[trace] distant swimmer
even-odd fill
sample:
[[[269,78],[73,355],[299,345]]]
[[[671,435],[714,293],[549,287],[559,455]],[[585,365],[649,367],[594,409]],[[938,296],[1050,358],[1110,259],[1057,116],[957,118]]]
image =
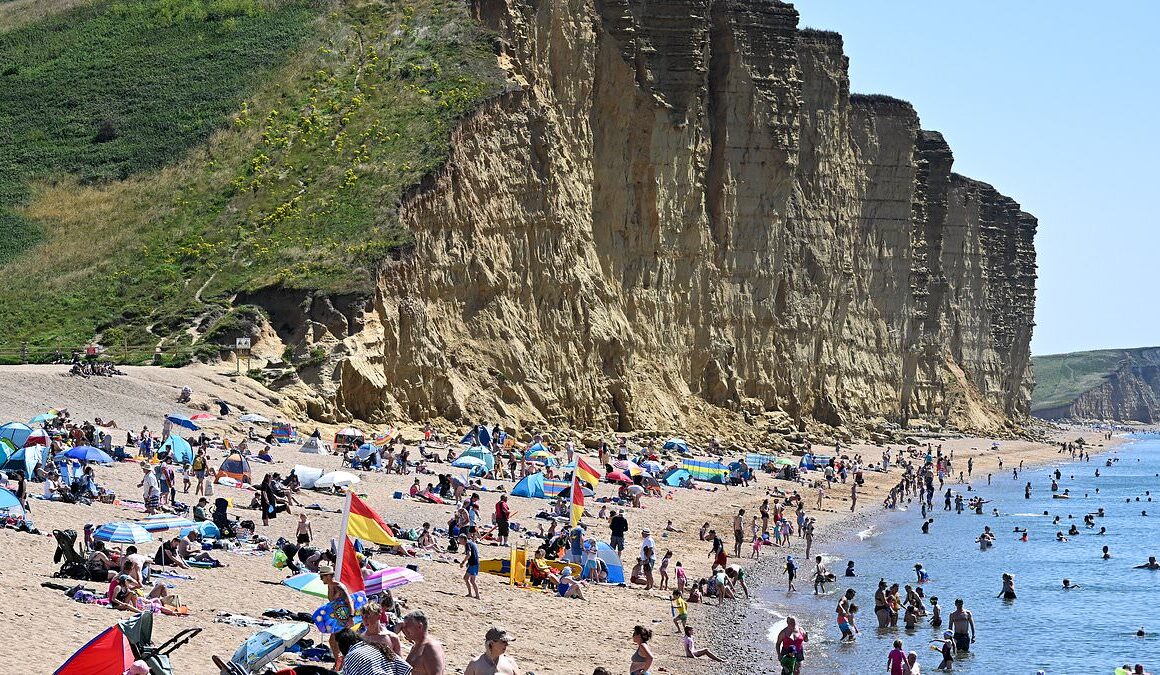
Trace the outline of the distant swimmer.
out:
[[[1099,532],[1098,530],[1097,535],[1105,535],[1106,533],[1106,527],[1100,527]]]
[[[1102,559],[1107,560],[1111,558],[1111,553],[1110,555],[1109,547],[1105,545],[1102,548]]]
[[[1065,578],[1062,582],[1062,586],[1063,590],[1069,590],[1078,589],[1081,587],[1077,584],[1071,583],[1069,579]]]
[[[1027,482],[1024,489],[1025,499],[1030,499],[1032,488],[1031,482]]]
[[[1002,584],[1002,588],[1000,594],[996,597],[1000,597],[1006,600],[1015,600],[1017,596],[1015,591],[1013,575],[1006,573],[1001,574]]]
[[[1061,542],[1065,542],[1069,541],[1067,537],[1065,537],[1062,531],[1057,531],[1056,537],[1057,541]]]
[[[1147,563],[1135,567],[1135,569],[1141,569],[1156,570],[1160,569],[1160,562],[1159,564],[1154,556],[1150,556]]]

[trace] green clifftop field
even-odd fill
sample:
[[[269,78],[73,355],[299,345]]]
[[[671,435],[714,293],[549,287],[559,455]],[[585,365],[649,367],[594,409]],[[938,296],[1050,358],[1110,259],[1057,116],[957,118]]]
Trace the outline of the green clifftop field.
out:
[[[327,294],[368,294],[373,288],[373,268],[411,241],[397,221],[396,208],[402,192],[444,161],[454,122],[502,86],[492,40],[455,0],[321,2],[316,0],[178,0],[46,1],[31,19],[25,0],[0,1],[0,317],[0,360],[17,360],[24,341],[31,360],[46,360],[97,338],[122,359],[145,360],[159,343],[178,361],[211,346],[192,344],[243,318],[248,308],[230,309],[237,294],[275,287]]]
[[[1153,421],[1160,413],[1160,347],[1100,350],[1033,357],[1036,384],[1033,394],[1031,411],[1034,415],[1053,419],[1070,417],[1146,421]]]

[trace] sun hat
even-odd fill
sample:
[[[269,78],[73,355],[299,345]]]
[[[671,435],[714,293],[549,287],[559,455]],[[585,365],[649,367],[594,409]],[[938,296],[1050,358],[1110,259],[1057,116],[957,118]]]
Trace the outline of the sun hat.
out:
[[[319,576],[332,575],[334,574],[334,568],[329,565],[324,564],[319,566]]]
[[[485,642],[502,642],[509,643],[515,640],[514,636],[507,631],[506,628],[499,626],[494,626],[485,633]]]

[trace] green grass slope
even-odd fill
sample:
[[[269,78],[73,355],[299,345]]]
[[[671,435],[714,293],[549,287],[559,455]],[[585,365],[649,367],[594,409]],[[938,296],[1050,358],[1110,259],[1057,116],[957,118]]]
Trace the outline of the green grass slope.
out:
[[[236,293],[277,286],[315,293],[358,294],[372,291],[375,266],[411,239],[399,225],[395,210],[401,193],[445,160],[453,123],[501,86],[491,41],[457,0],[358,0],[336,3],[313,0],[115,0],[91,3],[0,34],[0,274],[0,360],[15,360],[18,346],[26,341],[32,361],[97,339],[133,360],[148,359],[157,344],[178,352],[222,322],[237,321],[228,310]]]
[[[1139,348],[1135,349],[1115,349],[1058,354],[1032,357],[1032,362],[1036,383],[1032,398],[1032,412],[1053,408],[1071,403],[1083,393],[1103,384],[1112,373],[1128,362],[1144,359],[1153,360],[1159,348]]]

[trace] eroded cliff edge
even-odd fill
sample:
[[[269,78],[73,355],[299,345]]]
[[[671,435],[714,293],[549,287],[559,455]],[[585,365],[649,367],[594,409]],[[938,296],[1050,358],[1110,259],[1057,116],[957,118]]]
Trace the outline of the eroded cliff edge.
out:
[[[496,32],[512,86],[459,125],[448,164],[405,199],[400,216],[416,237],[413,250],[383,269],[375,296],[363,306],[336,308],[319,299],[302,311],[307,330],[296,338],[328,353],[296,389],[315,418],[490,420],[620,430],[737,422],[774,409],[836,425],[863,417],[921,418],[992,431],[1027,413],[1031,386],[1029,355],[1035,293],[1035,219],[989,185],[954,174],[950,149],[938,133],[925,131],[910,104],[886,97],[851,95],[840,35],[800,29],[792,5],[762,0],[473,0],[475,16]]]

